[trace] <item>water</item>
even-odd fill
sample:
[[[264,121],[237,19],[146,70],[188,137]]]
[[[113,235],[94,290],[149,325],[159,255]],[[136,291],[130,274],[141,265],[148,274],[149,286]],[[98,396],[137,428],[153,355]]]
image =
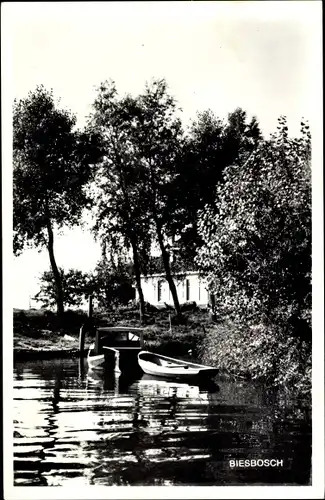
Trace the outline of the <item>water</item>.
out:
[[[206,387],[151,379],[146,376],[134,377],[116,377],[112,372],[104,376],[88,371],[86,360],[48,360],[14,363],[14,486],[95,485],[199,485],[310,484],[311,428],[309,411],[301,404],[279,401],[261,386],[251,383],[219,380],[218,386]],[[241,459],[275,459],[284,462],[276,467],[232,467],[230,461]]]

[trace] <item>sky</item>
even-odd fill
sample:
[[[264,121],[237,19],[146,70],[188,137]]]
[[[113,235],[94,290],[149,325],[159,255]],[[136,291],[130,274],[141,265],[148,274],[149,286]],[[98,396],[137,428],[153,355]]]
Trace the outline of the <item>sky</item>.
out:
[[[301,116],[309,119],[312,129],[319,129],[319,103],[314,97],[321,94],[320,78],[321,58],[321,3],[300,1],[280,2],[86,2],[2,3],[2,37],[6,82],[3,88],[8,106],[14,98],[23,98],[39,84],[54,90],[55,97],[61,97],[61,105],[76,113],[79,127],[84,125],[95,95],[95,89],[102,81],[110,78],[115,81],[119,92],[136,94],[142,91],[146,81],[159,77],[164,77],[182,109],[184,124],[195,118],[196,112],[210,108],[220,117],[225,117],[238,106],[244,109],[249,116],[256,115],[265,134],[275,131],[278,116],[287,115],[290,133],[298,132]],[[49,260],[46,251],[29,250],[12,260],[11,279],[14,290],[13,307],[29,308],[29,298],[38,292],[38,278],[43,271],[49,269]],[[66,269],[71,267],[90,272],[100,257],[100,250],[87,229],[75,228],[56,238],[55,251],[58,265]],[[11,162],[6,166],[6,176],[11,177]]]

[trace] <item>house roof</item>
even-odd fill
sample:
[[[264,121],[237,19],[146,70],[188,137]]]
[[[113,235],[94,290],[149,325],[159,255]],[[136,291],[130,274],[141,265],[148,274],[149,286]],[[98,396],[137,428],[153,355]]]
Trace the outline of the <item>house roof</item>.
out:
[[[195,275],[199,275],[199,271],[182,271],[184,272],[180,272],[172,273],[172,276],[184,276]],[[148,279],[148,278],[161,277],[166,278],[166,273],[152,273],[154,274],[142,275],[141,274],[141,278]]]
[[[193,260],[186,260],[182,259],[180,255],[176,254],[173,259],[170,263],[171,271],[173,275],[177,275],[187,274],[191,272],[197,273],[198,271],[195,264]],[[163,261],[161,256],[151,256],[148,262],[147,271],[147,275],[152,276],[162,274],[160,275],[165,275],[165,269]]]

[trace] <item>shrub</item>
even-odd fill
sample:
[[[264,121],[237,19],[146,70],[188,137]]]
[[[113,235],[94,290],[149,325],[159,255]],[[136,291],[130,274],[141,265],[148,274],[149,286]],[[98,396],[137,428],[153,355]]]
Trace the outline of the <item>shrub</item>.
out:
[[[227,372],[237,375],[247,376],[254,379],[263,379],[270,384],[291,390],[295,390],[305,394],[309,393],[311,388],[311,351],[307,342],[295,337],[288,337],[278,328],[261,325],[254,327],[239,327],[232,323],[217,325],[208,331],[201,343],[199,349],[200,357],[205,363],[214,365]]]
[[[220,327],[209,333],[202,346],[202,354],[230,371],[249,373],[254,377],[264,377],[276,384],[300,388],[305,392],[310,386],[311,352],[311,141],[309,129],[305,124],[301,123],[301,137],[289,139],[286,119],[281,116],[277,133],[269,140],[261,142],[242,165],[234,165],[225,169],[223,182],[218,188],[215,203],[201,212],[198,228],[203,244],[196,259],[201,272],[205,276],[214,300],[214,314],[220,323],[229,319],[233,324],[228,332]]]
[[[223,184],[219,186],[215,205],[206,208],[200,215],[199,231],[204,243],[199,252],[197,261],[202,273],[206,276],[210,290],[214,295],[216,312],[220,318],[231,318],[239,323],[277,325],[288,335],[300,335],[311,340],[311,191],[310,134],[308,129],[302,122],[302,133],[299,139],[289,139],[285,118],[280,118],[279,131],[268,141],[262,141],[243,166],[233,166],[226,169]]]

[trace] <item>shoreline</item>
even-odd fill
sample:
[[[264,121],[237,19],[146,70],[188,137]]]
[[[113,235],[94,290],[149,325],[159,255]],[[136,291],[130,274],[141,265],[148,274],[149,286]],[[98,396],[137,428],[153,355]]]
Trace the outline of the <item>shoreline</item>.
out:
[[[71,340],[60,339],[59,346],[52,345],[48,340],[40,339],[33,339],[23,340],[15,338],[16,345],[13,350],[13,358],[14,362],[20,362],[32,360],[65,359],[70,357],[74,359],[87,356],[89,345],[86,345],[82,352],[78,348],[79,338],[75,338],[75,347],[71,347]],[[186,342],[185,344],[173,339],[167,340],[162,338],[160,339],[148,339],[145,343],[144,349],[153,351],[165,355],[179,357],[186,356],[189,348],[195,348],[195,342]]]
[[[310,397],[311,387],[311,359],[307,344],[303,344],[303,351],[299,350],[299,343],[293,338],[284,339],[279,344],[274,332],[261,325],[253,330],[241,328],[230,322],[213,322],[207,313],[196,310],[186,313],[186,324],[175,324],[171,327],[167,311],[158,311],[144,327],[145,349],[175,358],[187,358],[190,350],[193,358],[204,364],[218,367],[221,372],[237,379],[262,381],[271,387],[281,387],[289,392],[294,392]],[[50,321],[44,312],[33,311],[29,314],[20,312],[14,314],[13,361],[18,361],[77,358],[85,357],[93,339],[93,335],[87,335],[83,353],[79,352],[79,330],[84,318],[77,314],[59,331],[54,323],[55,315]],[[140,326],[133,316],[132,310],[115,317],[96,317],[96,324],[122,324],[126,326]]]
[[[42,349],[14,349],[13,356],[14,362],[19,362],[33,360],[45,360],[49,359],[62,358],[62,359],[71,357],[72,358],[78,358],[87,356],[88,348],[81,351],[78,349],[50,349],[46,350]]]
[[[13,364],[31,361],[43,361],[57,359],[85,359],[87,356],[89,345],[81,352],[78,347],[78,337],[74,339],[76,347],[71,347],[72,338],[68,339],[60,338],[59,342],[60,346],[55,346],[47,340],[45,343],[43,339],[29,338],[28,346],[16,345],[13,350]],[[217,363],[221,375],[227,379],[238,380],[242,382],[249,382],[251,381],[265,384],[273,389],[280,389],[280,391],[292,396],[297,395],[310,400],[310,391],[308,385],[297,383],[302,387],[296,387],[296,391],[292,386],[287,387],[282,384],[275,383],[262,376],[252,376],[251,372],[244,371],[242,366],[237,366],[236,370],[229,369],[229,359],[232,357],[222,349],[222,356],[210,358],[209,354],[205,357],[200,348],[195,357],[195,362],[214,365]],[[189,346],[195,348],[197,343],[188,341],[185,344],[174,339],[158,338],[147,340],[145,349],[165,355],[187,359],[187,350]],[[15,343],[20,344],[19,340],[15,338]],[[39,347],[40,342],[43,346]]]
[[[41,328],[37,325],[33,325],[34,328],[25,329],[23,324],[21,330],[14,332],[13,341],[13,355],[14,361],[42,360],[58,358],[78,358],[86,356],[90,345],[94,340],[92,335],[86,335],[84,350],[80,353],[79,346],[79,329],[74,331],[70,327],[60,331]],[[202,335],[196,333],[196,328],[192,330],[182,326],[175,326],[172,333],[167,330],[165,324],[160,325],[154,324],[144,326],[145,342],[145,349],[154,351],[159,353],[176,357],[181,356],[186,356],[190,348],[193,352],[201,339]],[[123,320],[123,326],[134,326],[134,321]]]

